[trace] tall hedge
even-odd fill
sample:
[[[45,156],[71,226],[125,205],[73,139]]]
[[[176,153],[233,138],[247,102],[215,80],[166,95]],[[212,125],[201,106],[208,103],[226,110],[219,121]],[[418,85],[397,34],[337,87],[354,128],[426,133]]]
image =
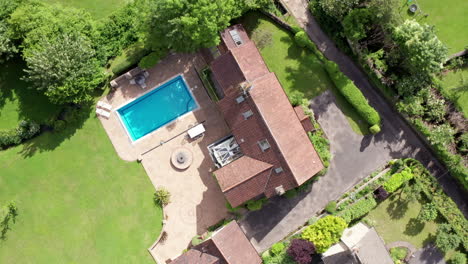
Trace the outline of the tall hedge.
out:
[[[362,93],[351,80],[344,75],[339,69],[337,63],[328,60],[325,64],[325,68],[330,78],[333,82],[339,91],[351,105],[355,108],[358,113],[370,126],[379,125],[381,120],[381,119],[377,111],[372,107],[371,107]]]
[[[354,220],[361,218],[377,206],[377,202],[374,197],[370,196],[357,202],[346,209],[341,213],[338,215],[341,217],[348,223],[352,222]]]

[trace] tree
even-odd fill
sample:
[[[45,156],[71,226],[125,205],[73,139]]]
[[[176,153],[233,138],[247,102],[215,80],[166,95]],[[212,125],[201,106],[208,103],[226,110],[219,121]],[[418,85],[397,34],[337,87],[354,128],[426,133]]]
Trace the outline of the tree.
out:
[[[312,256],[315,252],[315,247],[313,243],[309,241],[301,239],[293,239],[287,251],[288,255],[295,261],[299,264],[307,264],[311,263],[312,259]]]
[[[455,252],[450,259],[448,263],[451,264],[465,264],[467,263],[467,259],[466,255],[460,252]]]
[[[422,222],[426,222],[433,221],[437,218],[438,212],[436,206],[432,203],[427,203],[423,205],[418,215],[417,219]]]
[[[366,37],[370,26],[372,22],[372,15],[369,9],[365,8],[359,8],[353,10],[347,15],[344,18],[342,24],[343,24],[344,34],[352,40],[357,41],[362,39]]]
[[[451,225],[447,223],[444,223],[439,225],[436,234],[436,239],[435,243],[438,248],[444,252],[448,252],[449,250],[454,249],[458,247],[461,241],[461,239],[456,233],[455,234]]]
[[[315,246],[318,253],[322,253],[326,251],[331,246],[339,241],[344,230],[347,226],[345,220],[340,217],[333,216],[329,215],[320,219],[316,222],[306,228],[302,233],[301,238],[312,242]]]
[[[40,49],[31,49],[25,57],[27,64],[25,81],[26,80],[39,90],[43,90],[50,101],[57,104],[72,103],[78,104],[90,101],[92,98],[91,93],[104,78],[104,73],[98,62],[95,58],[95,52],[88,40],[77,34],[64,33],[52,40],[45,38],[37,43]]]
[[[392,36],[397,45],[398,45],[404,59],[404,66],[409,73],[416,75],[423,74],[428,75],[439,72],[442,68],[447,55],[447,48],[437,37],[434,30],[434,27],[426,24],[422,25],[414,20],[407,20],[395,29]]]
[[[367,2],[367,6],[377,22],[378,20],[380,24],[387,28],[391,28],[395,25],[399,23],[401,19],[398,8],[400,4],[400,0],[372,0]]]
[[[8,28],[5,22],[4,22],[0,20],[0,63],[2,63],[7,60],[13,56],[13,54],[18,52],[18,50],[11,40],[8,34],[7,33]]]
[[[341,1],[333,0],[320,0],[319,3],[321,7],[326,14],[335,18],[341,21],[343,17],[355,7],[359,4],[359,0],[339,0]]]
[[[179,51],[194,51],[201,47],[211,47],[219,44],[219,31],[227,27],[232,19],[238,17],[245,11],[252,8],[257,8],[267,3],[267,0],[243,0],[241,1],[233,0],[151,0],[151,9],[149,19],[149,35],[148,42],[154,49],[162,47],[172,49]]]

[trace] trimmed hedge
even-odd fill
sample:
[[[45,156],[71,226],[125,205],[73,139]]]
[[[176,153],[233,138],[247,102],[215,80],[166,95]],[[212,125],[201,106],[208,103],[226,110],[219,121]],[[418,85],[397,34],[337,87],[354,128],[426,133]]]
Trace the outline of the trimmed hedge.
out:
[[[352,205],[340,213],[339,216],[343,218],[347,223],[349,223],[364,216],[377,206],[377,201],[372,196],[368,196]]]
[[[405,168],[404,170],[399,173],[396,173],[391,176],[383,185],[384,188],[387,192],[392,193],[402,186],[403,184],[412,179],[413,179],[414,175],[411,170],[410,168]]]
[[[5,149],[12,146],[18,145],[27,140],[37,135],[40,131],[40,126],[36,123],[32,121],[27,120],[23,120],[19,122],[18,127],[13,129],[0,131],[0,149]]]
[[[302,31],[296,32],[294,37],[296,44],[301,47],[306,48],[313,52],[318,58],[321,62],[325,62],[326,60],[322,53],[320,51],[317,47],[311,40],[305,31],[301,30]]]
[[[412,168],[416,184],[420,185],[421,189],[427,198],[434,204],[441,215],[451,224],[453,229],[462,239],[462,244],[466,251],[468,248],[468,221],[452,199],[446,195],[434,176],[432,176],[426,168],[418,161],[414,159],[406,159],[405,163]]]
[[[344,75],[339,69],[337,63],[328,60],[325,64],[325,68],[330,78],[333,82],[339,91],[350,104],[355,108],[358,113],[370,126],[379,125],[381,121],[381,119],[377,111],[372,107],[371,107],[362,93],[351,80]]]
[[[371,126],[369,129],[372,134],[376,134],[380,132],[381,131],[381,127],[380,126],[376,124],[376,125]]]

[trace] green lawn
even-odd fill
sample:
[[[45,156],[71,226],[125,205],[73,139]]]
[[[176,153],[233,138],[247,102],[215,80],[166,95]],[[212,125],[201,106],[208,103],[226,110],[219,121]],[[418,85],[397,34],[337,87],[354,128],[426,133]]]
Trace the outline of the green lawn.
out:
[[[416,220],[422,205],[419,201],[415,201],[406,203],[400,198],[400,192],[396,193],[380,204],[366,216],[367,220],[374,224],[376,229],[380,236],[384,239],[385,243],[389,243],[397,241],[406,241],[412,244],[418,248],[422,248],[427,243],[435,239],[435,233],[437,228],[437,224],[433,222],[425,223],[421,223]]]
[[[422,11],[413,16],[408,16],[406,12],[407,8],[406,4],[407,0],[402,0],[401,10],[404,15],[404,18],[412,17],[421,23],[426,23],[431,25],[435,25],[438,37],[449,47],[449,54],[452,54],[462,50],[468,45],[468,20],[466,18],[468,7],[468,1],[464,0],[454,0],[442,2],[437,0],[416,0],[412,2],[416,2]],[[427,13],[428,17],[424,17]]]
[[[250,12],[243,16],[239,22],[243,24],[250,36],[256,43],[258,48],[270,71],[275,73],[286,92],[288,94],[296,90],[302,92],[310,100],[330,88],[337,98],[338,105],[345,115],[354,131],[359,134],[368,134],[369,132],[366,124],[344,98],[337,91],[320,62],[313,53],[298,46],[294,41],[293,36],[284,30],[260,13],[254,12]],[[288,23],[295,24],[289,16]],[[268,41],[268,35],[271,35],[271,41]]]
[[[94,18],[99,19],[103,18],[109,15],[114,11],[125,4],[129,0],[43,0],[44,2],[55,3],[59,3],[65,6],[69,6],[77,8],[86,9]]]
[[[92,109],[83,109],[84,120],[68,127],[65,131],[58,133],[46,133],[22,145],[0,152],[0,206],[10,201],[15,201],[19,210],[17,221],[8,232],[6,241],[0,240],[0,263],[154,263],[147,250],[157,237],[162,227],[162,210],[154,205],[152,199],[154,187],[140,164],[123,162],[117,155],[98,119]],[[0,125],[7,127],[15,126],[19,117],[24,115],[35,116],[40,119],[49,115],[55,108],[48,104],[45,98],[32,90],[27,90],[27,85],[17,79],[23,65],[19,62],[12,62],[2,66],[0,102],[4,102],[0,108]]]
[[[19,121],[23,119],[28,119],[33,120],[39,123],[44,123],[45,120],[56,115],[60,111],[60,107],[49,103],[48,99],[40,92],[33,89],[29,89],[28,84],[20,79],[23,74],[24,63],[20,59],[15,59],[4,64],[0,65],[0,130],[5,129],[11,129],[17,126]]]
[[[452,71],[445,75],[442,79],[443,87],[448,96],[451,101],[455,103],[458,108],[463,112],[465,117],[468,118],[468,67],[464,67],[463,69]]]

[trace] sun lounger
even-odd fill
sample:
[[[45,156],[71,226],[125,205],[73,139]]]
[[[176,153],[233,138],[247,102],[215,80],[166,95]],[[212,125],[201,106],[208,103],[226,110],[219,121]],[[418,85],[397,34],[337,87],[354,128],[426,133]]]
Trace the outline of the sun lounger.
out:
[[[103,116],[104,117],[109,118],[111,113],[102,109],[98,109],[100,108],[96,109],[96,114],[99,115]]]
[[[188,130],[187,132],[191,140],[197,137],[202,135],[205,131],[203,124],[199,124],[194,127]]]
[[[144,89],[147,87],[146,83],[141,83],[140,86],[143,90]]]
[[[98,101],[97,106],[106,110],[110,111],[112,108],[112,106],[111,105],[106,103],[102,101]]]

